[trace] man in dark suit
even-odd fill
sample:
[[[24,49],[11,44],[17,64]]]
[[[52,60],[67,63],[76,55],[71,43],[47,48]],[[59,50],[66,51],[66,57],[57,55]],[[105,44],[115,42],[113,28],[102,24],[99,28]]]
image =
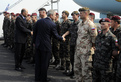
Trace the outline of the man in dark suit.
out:
[[[36,50],[35,61],[35,81],[42,82],[48,82],[47,79],[47,71],[49,66],[49,62],[51,57],[51,50],[52,52],[51,45],[51,37],[53,36],[57,39],[61,41],[63,40],[64,42],[65,40],[66,39],[58,35],[57,30],[55,28],[56,26],[54,22],[52,21],[54,20],[56,16],[56,12],[52,10],[49,10],[47,14],[49,16],[46,18],[38,20],[34,29],[33,34],[33,42],[35,45]]]
[[[27,34],[32,34],[34,33],[29,30],[30,29],[25,28],[27,27],[26,22],[26,18],[25,18],[28,14],[28,10],[24,9],[23,10],[22,8],[21,13],[16,19],[16,23],[15,21],[16,26],[15,31],[15,57],[14,55],[15,59],[15,70],[20,71],[22,71],[22,69],[26,69],[22,66],[23,55],[24,56],[25,45],[27,37]]]

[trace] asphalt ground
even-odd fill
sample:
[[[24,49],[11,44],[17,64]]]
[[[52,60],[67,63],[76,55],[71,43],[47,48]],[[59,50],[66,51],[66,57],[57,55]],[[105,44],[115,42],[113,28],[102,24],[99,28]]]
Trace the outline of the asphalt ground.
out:
[[[14,53],[10,50],[8,48],[4,47],[1,45],[3,42],[3,40],[0,40],[0,82],[34,82],[34,66],[31,64],[27,64],[26,60],[23,61],[23,65],[26,69],[25,68],[23,72],[21,72],[14,70]],[[51,82],[75,82],[75,80],[73,79],[69,79],[71,78],[61,73],[64,71],[54,69],[53,67],[55,66],[51,65],[50,64],[48,71],[48,76],[51,80]]]

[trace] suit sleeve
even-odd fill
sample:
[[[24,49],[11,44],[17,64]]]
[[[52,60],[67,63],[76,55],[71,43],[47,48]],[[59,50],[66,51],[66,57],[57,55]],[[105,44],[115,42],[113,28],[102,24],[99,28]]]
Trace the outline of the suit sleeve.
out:
[[[37,29],[37,22],[33,28],[33,43],[34,45],[36,41]]]
[[[22,23],[22,20],[18,17],[17,16],[16,22],[16,26],[22,31],[27,33],[31,33],[31,31],[25,27]]]
[[[61,41],[64,39],[60,36],[58,35],[60,34],[58,34],[56,29],[55,28],[56,25],[53,26],[51,32],[52,30],[52,36],[53,34],[54,38],[59,39],[57,40]]]
[[[89,27],[89,33],[91,37],[92,43],[95,43],[95,39],[97,35],[97,29],[95,25],[94,24],[90,24]]]

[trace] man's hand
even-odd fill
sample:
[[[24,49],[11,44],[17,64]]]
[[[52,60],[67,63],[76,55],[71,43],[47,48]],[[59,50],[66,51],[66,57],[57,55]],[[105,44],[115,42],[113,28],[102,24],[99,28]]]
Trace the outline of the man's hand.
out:
[[[65,38],[65,35],[63,33],[62,37]]]
[[[33,31],[31,31],[31,35],[33,35]]]
[[[65,41],[66,40],[64,36],[62,36],[64,43]]]
[[[118,51],[114,50],[112,53],[113,56],[117,56],[118,55]]]
[[[33,44],[33,47],[35,47],[35,44]]]

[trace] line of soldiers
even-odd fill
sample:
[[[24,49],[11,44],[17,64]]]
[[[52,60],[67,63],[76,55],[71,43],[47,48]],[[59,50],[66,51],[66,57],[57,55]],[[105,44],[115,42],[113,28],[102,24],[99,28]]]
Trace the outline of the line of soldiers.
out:
[[[114,82],[120,82],[121,80],[121,53],[120,55],[121,47],[121,36],[120,17],[118,16],[113,16],[110,21],[110,19],[106,18],[101,19],[99,22],[101,25],[100,27],[94,24],[95,14],[90,12],[89,8],[85,7],[79,9],[79,13],[78,11],[74,11],[71,13],[72,19],[73,17],[73,22],[68,19],[69,13],[68,11],[64,10],[62,13],[62,18],[63,20],[60,24],[59,19],[59,15],[60,14],[56,13],[56,19],[52,21],[55,22],[56,26],[56,31],[57,29],[58,34],[66,38],[66,42],[60,42],[52,37],[52,54],[55,60],[52,64],[56,65],[53,67],[57,70],[64,70],[63,74],[68,75],[66,76],[71,76],[71,78],[76,78],[76,82],[110,82],[113,76],[113,78]],[[14,49],[14,39],[15,21],[17,14],[11,13],[11,21],[9,18],[10,14],[8,12],[4,12],[4,16],[5,16],[3,24],[4,42],[5,40],[4,46],[7,47],[9,46],[12,49]],[[32,36],[28,35],[28,38],[26,44],[25,56],[29,61],[29,63],[34,63],[34,58],[35,50],[32,43]],[[26,18],[27,28],[31,30],[34,28],[37,20],[37,15],[36,13],[32,13],[32,15],[28,14]],[[39,11],[38,9],[40,18],[47,18],[46,14],[47,12],[45,8],[40,8]],[[81,20],[82,18],[82,21],[79,20],[79,15]]]

